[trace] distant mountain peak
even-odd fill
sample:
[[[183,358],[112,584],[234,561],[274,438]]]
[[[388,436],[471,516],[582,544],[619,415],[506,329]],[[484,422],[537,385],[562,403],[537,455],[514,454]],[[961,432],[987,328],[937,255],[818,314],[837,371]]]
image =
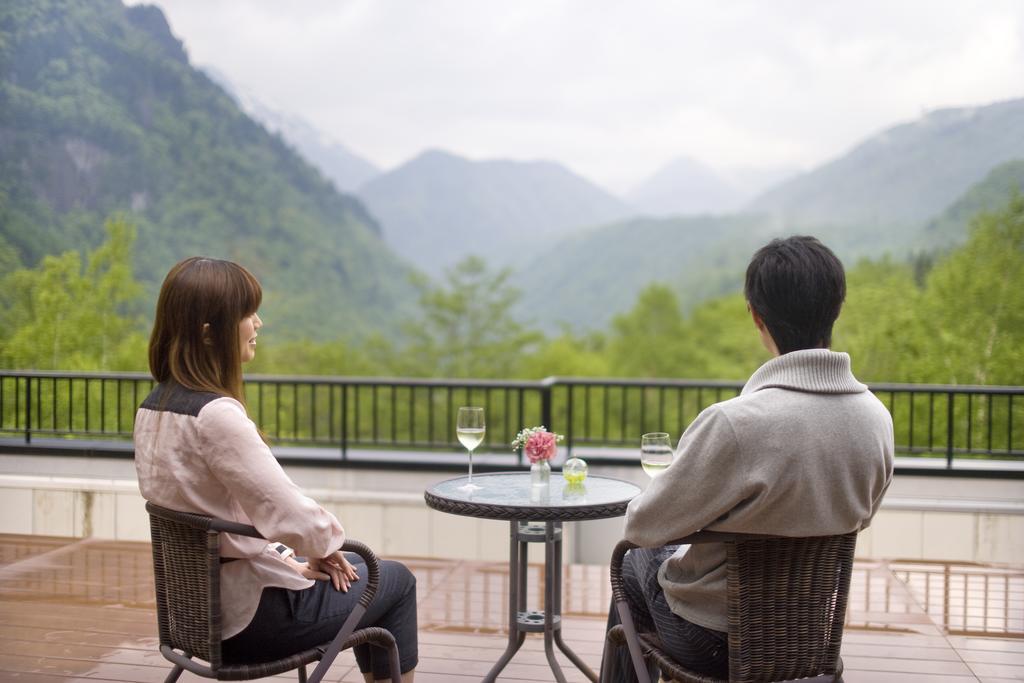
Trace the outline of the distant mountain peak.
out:
[[[187,64],[189,60],[186,51],[182,42],[174,36],[163,12],[160,8],[154,5],[133,5],[125,8],[125,18],[135,27],[146,32],[153,41],[164,49],[166,56]]]
[[[478,254],[500,263],[508,263],[512,255],[558,237],[575,228],[606,222],[626,216],[631,210],[617,198],[558,163],[549,161],[521,161],[502,159],[470,160],[445,150],[428,149],[362,187],[358,195],[381,222],[385,238],[396,251],[428,273],[436,274],[468,254]]]
[[[727,212],[736,208],[744,200],[744,194],[739,187],[710,167],[690,157],[680,156],[672,160],[627,194],[627,200],[648,215],[690,215]]]
[[[435,164],[445,164],[468,165],[472,164],[472,161],[447,150],[436,148],[428,148],[423,150],[406,162],[397,168],[412,167]]]
[[[359,187],[378,175],[381,171],[374,164],[354,153],[328,133],[318,128],[300,116],[268,103],[250,89],[236,84],[216,67],[205,65],[201,69],[230,94],[245,113],[258,121],[269,131],[280,136],[334,184],[336,188],[344,192],[354,193]]]

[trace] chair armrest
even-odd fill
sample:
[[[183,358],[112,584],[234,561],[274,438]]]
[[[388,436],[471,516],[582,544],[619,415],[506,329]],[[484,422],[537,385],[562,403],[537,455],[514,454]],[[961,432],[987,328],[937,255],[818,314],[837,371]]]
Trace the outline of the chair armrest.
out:
[[[610,578],[613,594],[613,598],[616,602],[626,599],[621,571],[624,558],[628,551],[638,547],[637,545],[627,540],[623,539],[614,547],[610,563]]]
[[[250,525],[240,523],[216,518],[211,518],[210,529],[215,531],[228,533],[260,539],[267,540],[256,528]]]
[[[364,559],[367,569],[366,585],[360,598],[359,602],[364,608],[368,608],[374,597],[379,585],[379,562],[374,552],[367,545],[355,540],[347,539],[341,547],[341,551],[354,553]]]
[[[740,542],[756,540],[762,540],[774,538],[778,538],[781,536],[769,534],[757,534],[733,532],[725,532],[709,530],[701,530],[688,535],[682,538],[671,541],[663,545],[688,545],[710,543],[717,543]]]
[[[617,544],[613,550],[610,566],[610,577],[613,595],[613,607],[616,611],[622,630],[639,683],[650,683],[637,633],[628,602],[622,577],[622,561],[629,550],[639,547],[635,544],[625,539]]]
[[[774,535],[752,534],[701,530],[678,539],[667,542],[663,545],[685,545],[709,543],[717,543],[738,542],[762,539],[778,538]],[[627,551],[641,547],[623,538],[614,548],[610,563],[610,574],[614,599],[625,599],[625,595],[622,591],[621,565]]]
[[[329,645],[324,649],[324,653],[320,661],[308,679],[308,683],[320,683],[347,639],[352,633],[373,599],[377,590],[379,582],[379,562],[376,556],[370,548],[361,542],[347,539],[340,550],[354,553],[363,558],[367,567],[366,585],[361,595],[358,603],[343,623],[341,628]]]
[[[197,529],[208,531],[224,532],[266,540],[253,526],[215,518],[204,514],[186,512],[168,509],[147,501],[145,507],[149,514],[156,517],[169,520]]]

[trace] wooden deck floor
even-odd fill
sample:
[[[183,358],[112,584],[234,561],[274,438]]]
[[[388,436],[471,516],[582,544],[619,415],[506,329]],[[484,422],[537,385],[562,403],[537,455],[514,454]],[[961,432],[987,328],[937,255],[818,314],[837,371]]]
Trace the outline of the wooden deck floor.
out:
[[[157,651],[149,544],[0,534],[0,680],[66,682],[70,680],[109,681],[161,681],[170,668]],[[1024,568],[909,562],[857,562],[843,651],[849,683],[937,681],[941,683],[1024,681]],[[507,581],[505,565],[410,558],[405,560],[418,576],[420,659],[418,682],[479,681],[503,650]],[[596,669],[599,663],[609,592],[605,568],[589,566],[566,567],[563,634],[567,643]],[[540,636],[530,637],[500,681],[553,681],[545,660]],[[331,681],[362,681],[350,653],[343,653],[330,672]],[[569,681],[586,680],[562,658]],[[529,581],[535,587],[542,568],[534,567]],[[186,672],[181,680],[201,680]]]

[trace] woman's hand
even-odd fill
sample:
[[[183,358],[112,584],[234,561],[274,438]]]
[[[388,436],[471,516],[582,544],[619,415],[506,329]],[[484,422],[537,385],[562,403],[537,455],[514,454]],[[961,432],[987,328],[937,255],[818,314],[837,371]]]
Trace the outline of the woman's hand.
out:
[[[323,558],[309,558],[304,571],[300,572],[307,578],[319,580],[330,580],[336,590],[347,592],[352,582],[359,578],[355,568],[344,556],[340,551],[336,551]]]

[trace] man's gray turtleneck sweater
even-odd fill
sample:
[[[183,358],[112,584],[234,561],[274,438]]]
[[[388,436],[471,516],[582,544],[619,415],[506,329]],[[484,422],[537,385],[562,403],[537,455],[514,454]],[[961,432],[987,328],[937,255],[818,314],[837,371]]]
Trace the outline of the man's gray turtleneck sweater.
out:
[[[738,397],[707,407],[681,436],[673,464],[629,505],[626,518],[625,538],[643,547],[656,547],[701,529],[794,536],[832,535],[865,528],[877,510],[892,477],[894,443],[891,417],[883,405],[851,373],[849,355],[816,348],[788,353],[767,362],[753,374]],[[719,631],[727,631],[725,549],[720,543],[684,546],[660,567],[659,578],[673,612],[696,624]]]

